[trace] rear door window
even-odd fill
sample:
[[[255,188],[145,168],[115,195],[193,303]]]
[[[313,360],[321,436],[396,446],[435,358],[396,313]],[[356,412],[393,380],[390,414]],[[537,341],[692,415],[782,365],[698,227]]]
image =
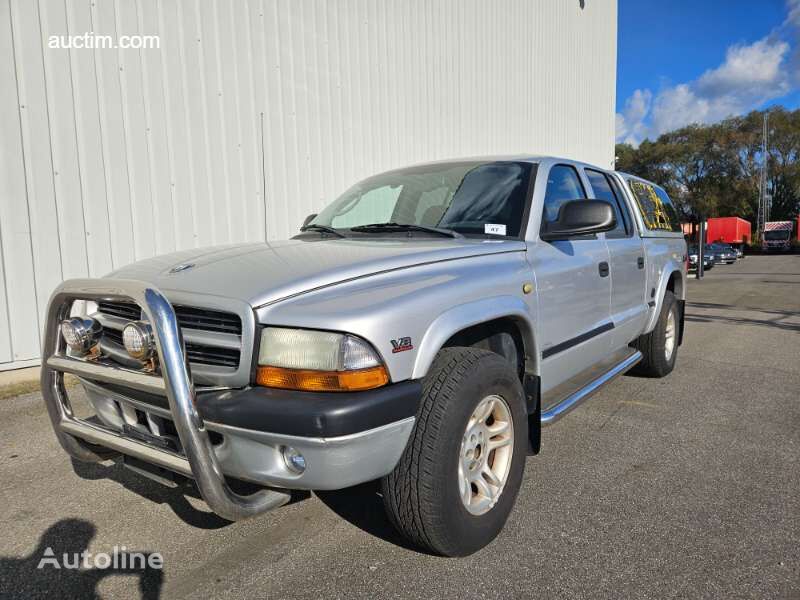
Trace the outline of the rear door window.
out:
[[[628,184],[635,198],[646,228],[652,231],[678,232],[682,230],[677,212],[672,202],[664,190],[650,183],[634,179],[629,179]]]
[[[630,221],[627,211],[621,199],[617,194],[618,192],[609,178],[605,173],[592,169],[587,168],[585,171],[593,190],[595,198],[607,201],[611,204],[614,209],[617,224],[615,229],[606,233],[606,238],[614,238],[627,237],[631,234]]]

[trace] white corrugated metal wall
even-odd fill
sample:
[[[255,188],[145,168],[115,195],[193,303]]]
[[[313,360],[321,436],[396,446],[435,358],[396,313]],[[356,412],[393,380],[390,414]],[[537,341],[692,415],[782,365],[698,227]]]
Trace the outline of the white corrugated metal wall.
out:
[[[303,219],[363,176],[421,160],[495,153],[533,152],[562,154],[609,166],[613,160],[617,0],[348,0],[344,1],[300,0],[0,0],[0,370],[37,363],[42,315],[51,290],[63,279],[99,275],[135,260],[185,247],[292,236]],[[47,46],[51,35],[80,35],[86,32],[113,36],[139,34],[160,36],[160,49],[55,49]]]

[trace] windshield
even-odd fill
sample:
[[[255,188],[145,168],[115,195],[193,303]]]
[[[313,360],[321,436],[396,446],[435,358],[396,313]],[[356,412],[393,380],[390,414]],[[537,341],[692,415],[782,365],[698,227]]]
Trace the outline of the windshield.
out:
[[[764,236],[764,240],[777,241],[784,241],[789,239],[791,232],[788,228],[787,230],[783,230],[765,231]]]
[[[481,162],[471,161],[417,166],[376,175],[353,186],[315,217],[310,224],[330,227],[347,232],[350,228],[379,223],[393,223],[403,225],[418,225],[452,230],[467,235],[473,234],[518,237],[523,228],[523,218],[528,197],[528,189],[534,164],[521,162]]]

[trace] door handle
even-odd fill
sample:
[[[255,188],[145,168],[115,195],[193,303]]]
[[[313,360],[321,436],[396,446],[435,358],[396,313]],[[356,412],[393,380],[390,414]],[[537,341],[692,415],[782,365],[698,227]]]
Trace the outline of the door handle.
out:
[[[642,258],[641,256],[637,258],[637,266],[639,269],[643,269],[644,267],[645,262],[643,256]]]
[[[599,263],[598,267],[599,273],[601,277],[607,277],[609,274],[609,266],[608,262],[604,261]]]

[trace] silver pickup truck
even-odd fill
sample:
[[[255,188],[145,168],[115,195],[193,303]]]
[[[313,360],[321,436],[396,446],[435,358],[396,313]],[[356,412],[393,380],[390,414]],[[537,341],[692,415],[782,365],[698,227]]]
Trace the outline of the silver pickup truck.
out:
[[[488,544],[503,527],[520,488],[526,457],[539,452],[542,426],[552,423],[613,378],[633,368],[646,376],[662,377],[672,371],[682,336],[687,253],[675,209],[664,191],[648,181],[569,160],[524,156],[435,162],[383,173],[356,184],[317,215],[311,215],[292,240],[191,250],[141,261],[100,278],[64,281],[49,300],[41,385],[55,432],[65,451],[82,462],[115,459],[153,479],[192,479],[210,508],[225,519],[242,520],[290,501],[292,490],[332,490],[379,479],[388,518],[411,543],[441,555],[466,555]],[[63,374],[77,375],[89,402],[91,417],[72,409]]]

